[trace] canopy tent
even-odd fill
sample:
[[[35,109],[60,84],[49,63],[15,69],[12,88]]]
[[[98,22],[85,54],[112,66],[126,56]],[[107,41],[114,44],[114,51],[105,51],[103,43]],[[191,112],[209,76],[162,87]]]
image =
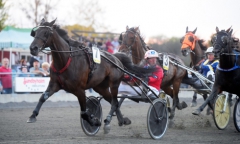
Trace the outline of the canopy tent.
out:
[[[31,57],[30,51],[29,47],[32,42],[34,38],[30,36],[31,30],[33,29],[27,28],[15,28],[11,26],[6,26],[0,33],[0,51],[1,49],[0,62],[3,57],[6,57],[10,59],[11,64],[16,64],[16,60],[17,61],[23,58],[27,60]],[[49,58],[41,53],[41,54],[38,55],[41,56],[43,61],[49,61]]]
[[[18,48],[19,50],[22,49],[28,49],[29,51],[29,47],[32,41],[33,41],[33,37],[30,36],[31,29],[25,28],[15,28],[10,26],[6,26],[0,33],[0,48]]]

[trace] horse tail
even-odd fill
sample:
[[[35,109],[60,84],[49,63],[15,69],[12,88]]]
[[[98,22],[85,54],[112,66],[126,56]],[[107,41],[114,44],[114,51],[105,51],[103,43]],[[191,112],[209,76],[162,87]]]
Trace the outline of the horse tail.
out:
[[[142,67],[134,64],[130,58],[124,53],[118,53],[120,52],[114,54],[114,56],[115,56],[120,60],[123,65],[125,70],[129,71],[129,72],[134,74],[140,77],[145,77],[152,74],[154,72],[158,70],[158,68],[152,67],[153,68],[149,68],[147,69]]]

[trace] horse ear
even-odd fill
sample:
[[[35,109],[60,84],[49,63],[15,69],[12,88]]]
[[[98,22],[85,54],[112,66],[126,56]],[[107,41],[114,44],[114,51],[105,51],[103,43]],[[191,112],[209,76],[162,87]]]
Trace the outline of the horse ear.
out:
[[[228,31],[228,35],[231,36],[233,31],[233,29],[231,29],[229,33]]]
[[[53,25],[57,19],[56,17],[56,19],[51,22],[50,21],[50,26],[54,26]]]
[[[232,26],[225,31],[228,33],[230,31]]]
[[[191,33],[195,34],[197,30],[197,26],[196,29]]]
[[[45,19],[43,17],[40,23],[41,26],[44,22],[45,24]]]
[[[127,27],[126,25],[126,32],[129,28],[128,25]]]
[[[219,32],[219,28],[217,26],[216,28],[216,32]]]
[[[186,34],[188,31],[188,25],[186,28]]]
[[[139,26],[134,29],[136,31],[138,31],[139,30]]]

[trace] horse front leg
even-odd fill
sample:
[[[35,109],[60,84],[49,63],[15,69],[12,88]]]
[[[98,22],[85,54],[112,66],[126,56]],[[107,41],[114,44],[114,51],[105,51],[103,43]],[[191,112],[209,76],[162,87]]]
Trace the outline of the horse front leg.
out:
[[[101,126],[101,122],[99,118],[98,117],[94,117],[94,113],[92,113],[92,111],[88,109],[86,109],[86,99],[85,90],[81,89],[79,89],[76,93],[72,93],[76,96],[77,96],[79,104],[80,104],[81,112],[80,114],[82,119],[86,120],[91,126]]]
[[[203,110],[206,106],[207,105],[209,105],[210,108],[213,109],[213,105],[212,105],[215,98],[219,92],[220,91],[216,85],[215,87],[215,83],[213,87],[213,88],[209,96],[208,98],[207,96],[207,98],[201,106],[192,112],[193,115],[199,115]]]
[[[42,106],[45,101],[56,92],[60,90],[60,88],[57,84],[53,83],[50,82],[48,87],[47,89],[41,96],[36,107],[35,108],[32,114],[27,121],[27,123],[33,123],[37,121],[36,117],[37,117]]]

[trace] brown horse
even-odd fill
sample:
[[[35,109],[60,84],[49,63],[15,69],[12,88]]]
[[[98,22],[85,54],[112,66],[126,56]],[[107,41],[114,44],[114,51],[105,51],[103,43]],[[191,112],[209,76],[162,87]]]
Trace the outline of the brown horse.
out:
[[[187,56],[190,52],[191,63],[190,64],[190,68],[191,66],[194,70],[197,66],[198,68],[205,59],[205,52],[207,48],[208,47],[203,44],[204,41],[198,38],[195,34],[197,30],[197,28],[193,31],[188,31],[188,27],[187,26],[185,36],[180,39],[180,41],[182,44],[181,51],[183,56]],[[208,92],[206,91],[196,90],[198,91],[194,91],[194,93],[191,105],[193,107],[197,106],[197,100],[196,102],[197,97],[197,93],[201,94],[203,96],[204,100],[206,100]],[[197,89],[201,89],[201,87],[195,87]],[[202,89],[206,89],[203,85]],[[192,86],[194,87],[194,85]]]
[[[40,109],[42,105],[48,98],[61,89],[73,94],[78,98],[79,103],[81,107],[81,118],[85,120],[92,126],[100,126],[101,124],[100,120],[96,117],[90,111],[86,110],[86,99],[85,90],[91,88],[92,88],[101,95],[102,95],[105,100],[111,103],[111,109],[107,118],[105,121],[105,125],[110,125],[111,117],[115,111],[119,122],[119,126],[126,124],[130,124],[129,118],[123,118],[123,117],[118,106],[117,96],[118,92],[118,88],[121,81],[124,73],[120,69],[126,69],[130,72],[138,76],[143,76],[144,74],[148,74],[156,70],[153,69],[149,70],[149,71],[141,67],[135,66],[130,59],[126,55],[122,53],[118,53],[114,55],[110,54],[106,52],[101,52],[101,64],[94,64],[92,60],[92,56],[89,48],[83,46],[83,44],[72,40],[68,37],[66,32],[55,25],[54,26],[55,20],[49,23],[44,21],[43,19],[39,27],[34,28],[31,34],[34,38],[34,39],[30,46],[30,50],[32,55],[36,55],[47,47],[51,48],[53,63],[51,64],[50,81],[46,91],[42,94],[36,107],[32,114],[27,122],[35,122]]]
[[[120,44],[119,52],[123,52],[130,56],[135,64],[139,64],[144,60],[144,56],[145,52],[149,49],[143,39],[140,35],[140,32],[138,27],[134,28],[129,28],[127,27],[125,32],[120,35],[119,39],[121,46]],[[178,92],[179,94],[179,88],[182,81],[182,80],[186,74],[186,70],[183,69],[177,66],[170,63],[168,73],[167,71],[167,75],[164,76],[161,86],[161,90],[162,88],[166,94],[170,95],[173,99],[173,104],[171,110],[170,117],[168,118],[173,119],[173,118],[175,114],[175,108],[182,109],[187,107],[187,105],[184,101],[181,103],[179,103]],[[182,65],[184,65],[183,61],[177,56],[173,54],[168,54],[168,55],[171,60],[181,64]],[[162,60],[158,59],[159,64],[162,65]],[[160,58],[162,58],[162,54],[160,54]]]

